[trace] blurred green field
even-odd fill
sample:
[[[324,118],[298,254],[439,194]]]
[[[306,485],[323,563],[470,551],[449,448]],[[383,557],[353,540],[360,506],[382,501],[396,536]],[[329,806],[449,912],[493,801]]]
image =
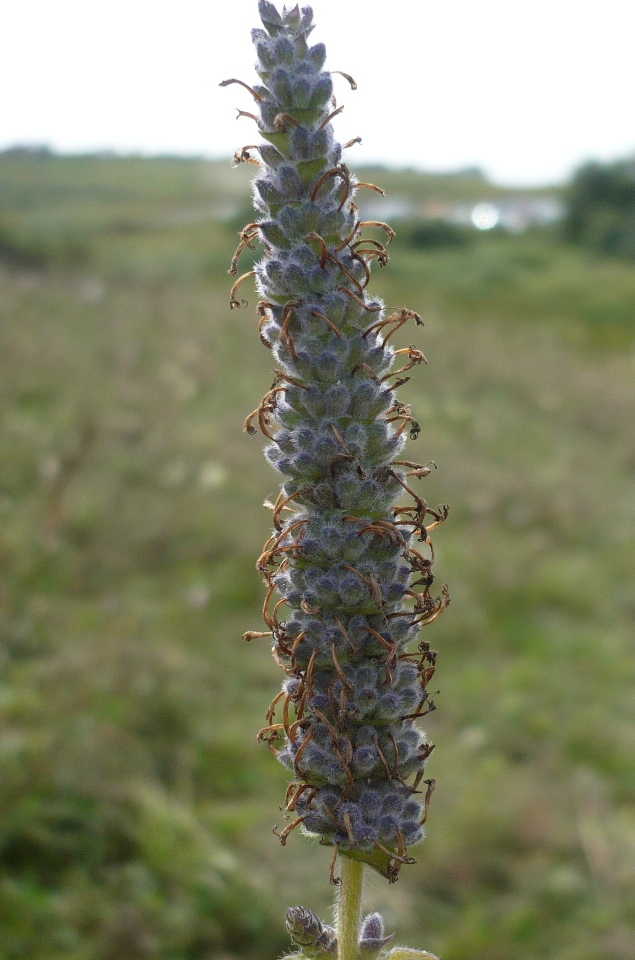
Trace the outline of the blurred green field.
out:
[[[271,381],[271,357],[257,339],[254,308],[229,312],[227,269],[242,219],[249,219],[249,170],[194,160],[50,156],[16,153],[0,156],[0,919],[1,960],[224,960],[231,957],[276,958],[285,948],[284,907],[298,902],[329,914],[328,851],[295,834],[283,850],[274,836],[287,775],[254,738],[281,677],[265,645],[240,640],[245,629],[259,629],[263,589],[254,566],[271,521],[261,502],[276,493],[278,481],[241,425]],[[430,503],[450,502],[452,515],[435,539],[438,581],[449,581],[453,604],[427,637],[439,651],[437,708],[426,727],[437,746],[428,770],[437,781],[425,841],[395,887],[369,877],[367,907],[381,910],[400,940],[452,960],[631,960],[635,954],[635,547],[635,267],[561,246],[555,232],[493,233],[456,248],[416,249],[404,224],[373,287],[390,305],[414,307],[427,323],[416,336],[430,363],[401,393],[423,424],[410,456],[440,466],[421,489]],[[481,199],[477,183],[407,173],[400,193]],[[383,181],[395,191],[400,181],[393,171]]]

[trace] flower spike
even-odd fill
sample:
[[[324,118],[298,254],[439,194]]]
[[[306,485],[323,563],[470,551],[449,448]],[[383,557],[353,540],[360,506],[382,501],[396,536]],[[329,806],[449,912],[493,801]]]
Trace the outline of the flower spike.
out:
[[[360,187],[384,195],[382,188],[356,179],[342,161],[343,147],[335,139],[331,121],[344,109],[333,101],[333,74],[340,74],[356,89],[349,74],[324,69],[324,46],[310,46],[311,8],[277,8],[270,2],[259,0],[263,29],[254,31],[259,82],[255,87],[231,77],[220,85],[240,84],[256,101],[254,118],[263,141],[240,148],[233,159],[258,166],[254,187],[256,218],[242,230],[230,271],[235,276],[241,254],[261,241],[263,258],[236,280],[229,296],[232,309],[246,304],[237,298],[240,285],[253,275],[260,298],[257,315],[258,335],[276,358],[275,381],[245,422],[246,432],[265,434],[267,460],[283,477],[282,488],[272,508],[274,531],[257,562],[268,589],[263,611],[266,631],[248,631],[244,638],[272,637],[274,657],[285,673],[284,684],[268,710],[267,723],[258,736],[293,775],[283,808],[288,824],[276,832],[283,845],[297,827],[333,848],[331,883],[340,884],[335,872],[339,857],[344,891],[353,872],[364,862],[394,882],[401,867],[414,862],[408,849],[421,840],[435,781],[429,779],[423,799],[418,790],[432,746],[414,722],[435,707],[427,687],[434,673],[436,658],[429,645],[416,645],[419,627],[433,623],[450,602],[445,586],[437,600],[432,595],[434,553],[428,534],[447,517],[447,507],[432,510],[412,486],[436,465],[402,458],[406,437],[417,438],[421,427],[395,393],[408,372],[428,362],[416,345],[394,348],[392,340],[409,320],[422,325],[421,315],[404,307],[391,312],[367,292],[373,265],[386,266],[393,229],[381,220],[360,221],[354,199]],[[295,946],[310,960],[336,952],[335,933],[304,907],[291,908],[286,921]],[[362,925],[358,956],[375,960],[388,942],[379,914],[371,914]],[[376,228],[384,232],[383,243],[364,234]],[[414,545],[428,543],[427,557]]]

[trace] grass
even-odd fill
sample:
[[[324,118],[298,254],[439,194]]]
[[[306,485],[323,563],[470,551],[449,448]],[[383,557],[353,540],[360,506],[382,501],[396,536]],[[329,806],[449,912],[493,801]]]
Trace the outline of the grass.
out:
[[[257,339],[253,309],[229,312],[227,268],[247,191],[243,171],[200,161],[6,156],[0,157],[4,233],[12,250],[0,271],[0,532],[2,663],[0,698],[0,925],[3,958],[205,960],[235,955],[276,957],[284,948],[283,907],[298,902],[328,912],[328,852],[295,835],[282,850],[272,834],[287,776],[254,738],[281,678],[264,642],[241,643],[243,630],[258,629],[263,590],[253,566],[271,522],[261,504],[278,482],[241,424],[271,380],[271,357]],[[438,780],[425,842],[395,888],[370,878],[368,906],[382,909],[401,941],[437,952],[448,960],[627,960],[634,955],[635,810],[633,613],[635,609],[633,404],[635,268],[565,248],[551,233],[492,235],[452,250],[417,251],[397,236],[390,266],[373,280],[377,294],[422,311],[427,325],[416,337],[431,363],[401,392],[423,424],[411,456],[440,465],[421,490],[430,502],[451,502],[452,516],[435,538],[438,577],[450,583],[454,603],[429,636],[439,653],[437,707],[426,728],[437,743],[429,771]]]

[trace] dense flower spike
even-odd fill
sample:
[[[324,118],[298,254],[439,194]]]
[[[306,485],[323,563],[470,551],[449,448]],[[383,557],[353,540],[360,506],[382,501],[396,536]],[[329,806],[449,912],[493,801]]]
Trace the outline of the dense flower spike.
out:
[[[255,104],[253,117],[263,142],[237,150],[235,160],[258,165],[253,194],[258,219],[244,228],[230,272],[236,275],[242,251],[261,241],[265,257],[235,283],[230,296],[231,307],[243,306],[237,288],[253,274],[261,297],[258,308],[259,334],[277,361],[274,383],[244,425],[251,434],[259,427],[269,441],[266,458],[286,479],[273,509],[274,530],[257,564],[268,586],[264,609],[267,633],[247,633],[245,637],[272,636],[274,657],[288,675],[259,736],[293,774],[284,807],[290,822],[280,834],[282,843],[297,824],[343,855],[369,863],[393,881],[401,865],[412,861],[407,848],[421,840],[433,781],[421,788],[426,760],[432,748],[414,722],[434,707],[427,689],[437,658],[426,641],[415,644],[421,626],[434,622],[450,600],[445,586],[437,599],[431,594],[433,553],[429,532],[447,516],[447,506],[432,511],[411,485],[432,469],[401,458],[407,434],[415,439],[420,430],[409,409],[395,398],[395,389],[425,356],[413,346],[397,350],[390,341],[397,330],[422,318],[405,308],[386,314],[383,303],[367,293],[371,262],[388,263],[385,244],[362,233],[370,228],[389,244],[394,232],[384,223],[361,221],[354,197],[360,185],[345,164],[330,122],[339,109],[333,97],[333,73],[324,70],[325,47],[308,43],[313,14],[309,7],[279,11],[263,0],[258,4],[264,29],[253,30],[260,84],[251,87],[233,78],[251,93]],[[383,941],[369,920],[368,950]]]

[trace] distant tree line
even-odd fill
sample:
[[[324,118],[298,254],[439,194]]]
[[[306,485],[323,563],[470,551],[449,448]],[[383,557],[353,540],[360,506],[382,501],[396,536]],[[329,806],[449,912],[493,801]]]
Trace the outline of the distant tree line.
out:
[[[573,243],[604,254],[624,257],[635,260],[635,157],[610,164],[590,162],[581,167],[574,175],[569,190],[568,207],[563,226],[566,239]]]

